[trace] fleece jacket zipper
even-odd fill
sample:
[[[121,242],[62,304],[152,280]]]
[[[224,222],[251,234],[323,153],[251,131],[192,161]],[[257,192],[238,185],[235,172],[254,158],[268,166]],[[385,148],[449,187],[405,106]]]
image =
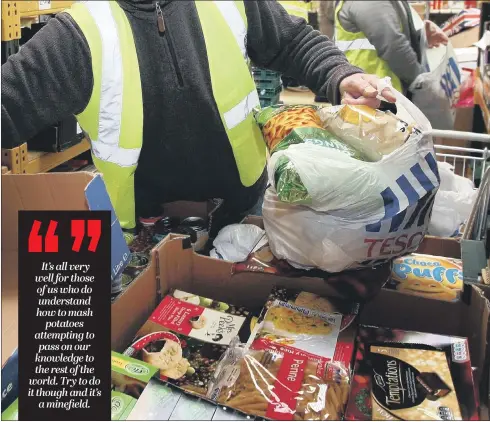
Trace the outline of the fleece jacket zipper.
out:
[[[163,13],[161,8],[158,2],[154,4],[157,17],[157,22],[158,30],[161,35],[165,35],[172,61],[175,70],[178,83],[179,87],[183,87],[183,77],[178,63],[177,58],[172,39],[169,33],[168,25],[166,25]]]

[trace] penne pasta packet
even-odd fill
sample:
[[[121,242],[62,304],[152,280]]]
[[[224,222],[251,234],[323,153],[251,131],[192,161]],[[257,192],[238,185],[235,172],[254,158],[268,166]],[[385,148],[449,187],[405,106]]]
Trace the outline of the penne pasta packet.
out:
[[[273,420],[340,420],[348,396],[349,386],[349,375],[341,366],[335,371],[336,362],[330,362],[326,364],[313,356],[296,349],[285,347],[272,350],[253,350],[237,341],[231,344],[219,363],[209,387],[207,397],[224,406],[233,408],[246,414]],[[337,375],[332,377],[333,372]]]

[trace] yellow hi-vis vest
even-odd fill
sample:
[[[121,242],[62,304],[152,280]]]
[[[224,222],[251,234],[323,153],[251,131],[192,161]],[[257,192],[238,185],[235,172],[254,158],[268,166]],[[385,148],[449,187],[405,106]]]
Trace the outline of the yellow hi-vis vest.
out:
[[[385,60],[379,57],[375,48],[362,32],[353,33],[345,30],[340,23],[339,14],[344,2],[343,0],[337,5],[335,12],[335,44],[344,53],[351,64],[362,69],[367,73],[376,75],[381,78],[390,77],[393,87],[399,91],[403,92],[402,84],[400,80],[390,68]]]
[[[143,141],[143,108],[140,72],[134,38],[130,24],[124,12],[115,1],[90,1],[74,4],[68,12],[81,28],[90,48],[94,80],[92,96],[85,110],[76,117],[82,129],[90,139],[93,159],[97,169],[101,172],[114,209],[122,227],[129,230],[136,226],[134,185],[134,177]],[[243,1],[197,1],[196,5],[206,45],[214,98],[233,151],[242,184],[247,187],[253,185],[260,177],[265,166],[266,149],[261,132],[253,118],[252,110],[260,105],[258,94],[248,66],[245,41],[247,30],[247,21]]]
[[[308,11],[311,11],[312,7],[310,3],[307,3],[303,1],[291,1],[285,0],[283,1],[278,1],[290,15],[291,15],[303,18],[308,22]]]

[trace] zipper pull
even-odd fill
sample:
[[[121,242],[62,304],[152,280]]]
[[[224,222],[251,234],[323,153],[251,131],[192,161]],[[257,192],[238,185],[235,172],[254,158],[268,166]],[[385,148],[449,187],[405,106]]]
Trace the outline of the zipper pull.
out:
[[[165,31],[165,25],[163,17],[163,13],[160,6],[158,2],[155,3],[157,17],[157,21],[159,33],[163,34]]]

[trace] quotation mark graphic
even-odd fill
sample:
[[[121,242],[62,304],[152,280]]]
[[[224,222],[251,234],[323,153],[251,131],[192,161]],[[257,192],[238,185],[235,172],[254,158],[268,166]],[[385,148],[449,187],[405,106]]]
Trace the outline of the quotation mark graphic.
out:
[[[57,253],[59,249],[58,237],[55,233],[58,225],[58,221],[50,220],[45,237],[39,232],[43,224],[36,219],[33,223],[28,240],[28,252],[40,253],[42,252],[53,253]],[[72,247],[72,251],[79,252],[83,241],[84,237],[88,237],[90,240],[88,247],[89,252],[96,252],[101,235],[101,220],[72,220],[71,225],[71,235],[74,239]],[[43,248],[43,239],[44,241],[44,251]]]
[[[101,234],[101,220],[72,220],[71,227],[71,235],[74,239],[72,250],[79,253],[84,237],[86,236],[91,239],[88,248],[89,252],[95,252],[97,249]],[[85,223],[87,223],[87,231],[85,234]]]
[[[41,222],[36,219],[33,223],[29,236],[28,241],[28,252],[43,252],[43,236],[38,233],[41,227]],[[49,252],[54,253],[58,252],[58,237],[55,233],[58,223],[59,222],[51,220],[48,226],[46,234],[44,238],[44,252]]]

